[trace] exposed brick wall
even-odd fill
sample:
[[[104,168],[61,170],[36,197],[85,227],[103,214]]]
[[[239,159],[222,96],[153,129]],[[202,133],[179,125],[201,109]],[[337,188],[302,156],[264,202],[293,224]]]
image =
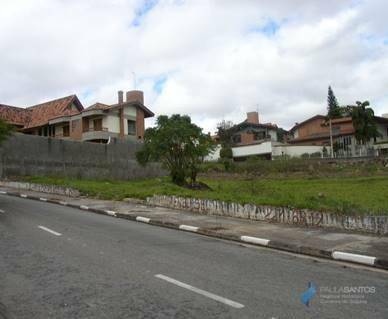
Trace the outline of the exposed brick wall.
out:
[[[119,126],[120,130],[119,134],[120,138],[124,139],[124,124],[125,126],[124,119],[124,111],[123,107],[120,107],[119,112]]]
[[[312,135],[317,134],[329,134],[329,127],[327,126],[322,126],[322,119],[318,118],[302,125],[298,128],[298,138],[302,138],[309,137]]]
[[[142,104],[144,104],[144,94],[142,91],[134,90],[132,91],[130,91],[126,92],[126,102],[139,102]]]
[[[82,140],[82,135],[83,131],[82,126],[82,122],[79,118],[78,120],[72,120],[70,124],[70,138],[74,140]]]
[[[254,111],[255,112],[248,112],[247,115],[247,121],[248,123],[259,124],[259,116],[258,112]]]
[[[244,132],[240,134],[241,136],[241,143],[238,144],[250,144],[256,141],[254,139],[254,134],[250,133],[249,133]]]
[[[298,128],[298,138],[310,137],[314,135],[321,134],[330,134],[330,130],[329,125],[322,125],[323,121],[322,119],[316,119],[302,125]],[[333,130],[333,134],[339,133],[343,134],[352,133],[354,130],[354,128],[351,120],[345,121],[333,120],[332,125]]]
[[[322,118],[318,118],[305,123],[301,125],[297,130],[298,134],[296,138],[297,140],[302,139],[302,140],[297,142],[297,144],[304,145],[327,145],[330,141],[330,129],[329,125],[321,125],[325,122]],[[354,134],[354,129],[353,124],[350,118],[343,119],[334,119],[332,122],[332,131],[334,140],[338,135]],[[303,139],[309,139],[304,142]]]

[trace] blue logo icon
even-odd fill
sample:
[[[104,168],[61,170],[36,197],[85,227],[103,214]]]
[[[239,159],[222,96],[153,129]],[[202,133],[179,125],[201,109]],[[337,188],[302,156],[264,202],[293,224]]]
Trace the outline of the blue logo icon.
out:
[[[304,292],[301,295],[300,299],[302,303],[309,307],[309,303],[312,298],[316,295],[317,291],[316,287],[315,286],[312,282],[309,282],[308,285],[308,289]]]

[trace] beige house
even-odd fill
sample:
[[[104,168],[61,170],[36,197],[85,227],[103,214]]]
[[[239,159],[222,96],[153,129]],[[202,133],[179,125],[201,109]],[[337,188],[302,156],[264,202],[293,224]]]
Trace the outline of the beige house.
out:
[[[112,105],[97,103],[85,109],[75,94],[73,95],[25,108],[4,105],[0,104],[0,118],[15,126],[19,131],[24,133],[63,139],[104,143],[109,142],[111,138],[117,138],[127,140],[143,140],[144,136],[144,119],[155,115],[148,108],[144,106],[144,99],[143,92],[139,91],[127,91],[125,102],[123,92],[119,90],[117,103]]]

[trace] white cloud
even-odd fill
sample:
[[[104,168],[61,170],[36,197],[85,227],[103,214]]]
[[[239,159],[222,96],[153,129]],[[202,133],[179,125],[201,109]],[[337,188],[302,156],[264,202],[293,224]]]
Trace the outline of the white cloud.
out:
[[[287,128],[311,115],[325,111],[327,85],[331,84],[340,102],[347,104],[359,100],[371,100],[377,114],[388,111],[386,87],[388,80],[388,45],[383,45],[388,39],[388,8],[385,0],[358,1],[346,0],[314,1],[306,0],[281,1],[255,0],[234,1],[200,0],[191,1],[171,0],[148,2],[147,11],[143,0],[81,1],[70,0],[3,1],[0,16],[0,66],[2,73],[0,80],[0,103],[28,105],[75,92],[86,106],[96,101],[115,103],[117,89],[128,90],[134,88],[132,71],[136,73],[138,88],[144,90],[146,103],[157,114],[183,113],[191,115],[194,121],[208,131],[213,131],[217,122],[224,118],[238,122],[244,120],[245,112],[259,108],[260,118],[265,122],[272,122]],[[277,32],[266,32],[264,26],[270,21]],[[155,82],[166,79],[159,93],[155,88]],[[136,14],[143,10],[144,14],[136,19]]]

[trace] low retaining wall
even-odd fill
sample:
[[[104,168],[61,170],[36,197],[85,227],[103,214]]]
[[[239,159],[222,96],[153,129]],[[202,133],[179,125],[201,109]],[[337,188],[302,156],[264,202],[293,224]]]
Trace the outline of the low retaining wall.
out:
[[[240,218],[253,220],[305,226],[310,226],[358,231],[383,235],[388,235],[388,216],[349,216],[332,213],[318,212],[309,210],[284,207],[277,207],[246,204],[244,205],[214,200],[186,198],[171,196],[163,196],[155,195],[147,198],[147,203],[152,205],[178,209],[183,209],[198,213]]]
[[[30,183],[24,182],[2,181],[0,181],[0,186],[9,187],[19,189],[28,190],[46,193],[53,194],[63,195],[71,197],[79,197],[81,193],[77,190],[72,188],[53,185],[47,185]]]

